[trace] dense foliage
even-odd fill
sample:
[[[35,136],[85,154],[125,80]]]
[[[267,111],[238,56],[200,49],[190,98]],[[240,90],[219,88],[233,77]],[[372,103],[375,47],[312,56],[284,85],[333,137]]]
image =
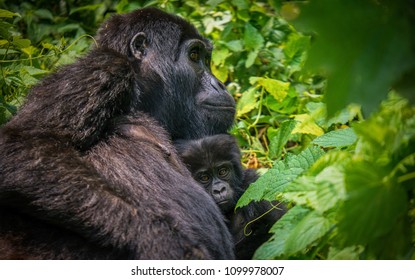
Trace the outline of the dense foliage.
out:
[[[287,258],[328,259],[415,259],[415,108],[412,103],[415,99],[415,35],[411,29],[415,24],[415,1],[367,0],[354,0],[268,1],[233,0],[187,1],[113,1],[105,0],[15,1],[11,3],[0,0],[0,90],[0,123],[4,123],[17,110],[29,88],[47,73],[85,53],[94,42],[93,36],[98,25],[112,13],[124,13],[140,7],[152,5],[185,17],[215,43],[215,50],[212,59],[212,70],[226,85],[237,101],[237,121],[232,133],[238,138],[244,153],[243,161],[246,166],[257,168],[265,174],[249,188],[237,205],[242,206],[253,200],[282,200],[290,206],[290,211],[272,227],[273,237],[256,251],[255,257],[261,259]]]

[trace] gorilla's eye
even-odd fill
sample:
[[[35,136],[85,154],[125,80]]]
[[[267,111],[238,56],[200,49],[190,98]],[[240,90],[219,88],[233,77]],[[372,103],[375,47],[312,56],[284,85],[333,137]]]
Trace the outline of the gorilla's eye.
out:
[[[203,173],[203,174],[198,175],[198,181],[202,183],[208,183],[210,180],[210,176],[207,174]]]
[[[224,177],[228,175],[229,173],[229,169],[225,167],[223,167],[218,170],[218,175],[222,177]]]
[[[199,62],[200,58],[200,53],[199,48],[193,48],[190,52],[189,56],[191,60],[195,62]]]

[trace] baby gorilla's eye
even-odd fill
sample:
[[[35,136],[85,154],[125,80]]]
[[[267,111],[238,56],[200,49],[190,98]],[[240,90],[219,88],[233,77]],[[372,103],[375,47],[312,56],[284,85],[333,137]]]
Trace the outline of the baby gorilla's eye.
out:
[[[218,174],[220,177],[224,177],[228,175],[229,173],[229,169],[225,167],[223,167],[219,169]]]
[[[210,181],[210,176],[208,174],[202,173],[204,174],[200,174],[198,177],[198,181],[205,184],[206,183]]]

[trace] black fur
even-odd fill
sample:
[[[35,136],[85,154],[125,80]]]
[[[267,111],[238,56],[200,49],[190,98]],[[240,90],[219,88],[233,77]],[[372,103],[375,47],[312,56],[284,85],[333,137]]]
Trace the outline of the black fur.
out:
[[[25,104],[13,119],[0,130],[0,258],[58,259],[121,258],[154,259],[228,259],[233,257],[231,238],[219,210],[208,195],[195,183],[180,161],[170,143],[171,139],[191,139],[226,131],[232,125],[235,102],[202,61],[210,56],[211,44],[198,34],[194,27],[178,17],[150,8],[127,14],[114,16],[102,25],[98,34],[98,46],[74,64],[63,67],[45,79],[31,91]],[[189,59],[189,52],[199,50],[200,61]]]
[[[247,206],[235,210],[236,203],[249,185],[257,180],[258,176],[255,170],[251,169],[243,170],[240,160],[240,151],[234,137],[226,134],[219,134],[195,140],[181,140],[175,142],[175,146],[180,156],[194,178],[214,199],[227,219],[229,227],[234,238],[235,244],[235,254],[237,259],[251,259],[256,249],[270,237],[268,232],[271,227],[285,212],[285,208],[281,205],[273,210],[273,206],[269,201],[252,202]],[[225,168],[229,170],[229,174],[222,177],[218,175],[220,168]],[[205,175],[209,180],[204,180]]]

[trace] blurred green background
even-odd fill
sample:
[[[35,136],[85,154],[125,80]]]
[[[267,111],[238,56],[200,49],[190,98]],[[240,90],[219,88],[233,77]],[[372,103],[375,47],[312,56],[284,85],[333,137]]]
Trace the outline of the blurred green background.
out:
[[[152,6],[180,15],[195,25],[199,31],[213,42],[215,47],[211,65],[213,73],[223,82],[237,101],[237,117],[231,133],[238,138],[243,154],[242,162],[247,167],[258,169],[263,176],[253,184],[239,201],[238,206],[243,206],[254,200],[281,200],[289,205],[290,211],[272,227],[273,237],[259,248],[254,257],[260,259],[415,259],[415,209],[414,205],[415,171],[415,20],[415,0],[369,0],[251,1],[247,0],[173,1],[97,1],[93,0],[41,1],[0,1],[0,126],[11,117],[22,103],[31,86],[58,67],[72,62],[87,52],[94,43],[94,35],[99,25],[112,14],[128,12],[141,7]]]

